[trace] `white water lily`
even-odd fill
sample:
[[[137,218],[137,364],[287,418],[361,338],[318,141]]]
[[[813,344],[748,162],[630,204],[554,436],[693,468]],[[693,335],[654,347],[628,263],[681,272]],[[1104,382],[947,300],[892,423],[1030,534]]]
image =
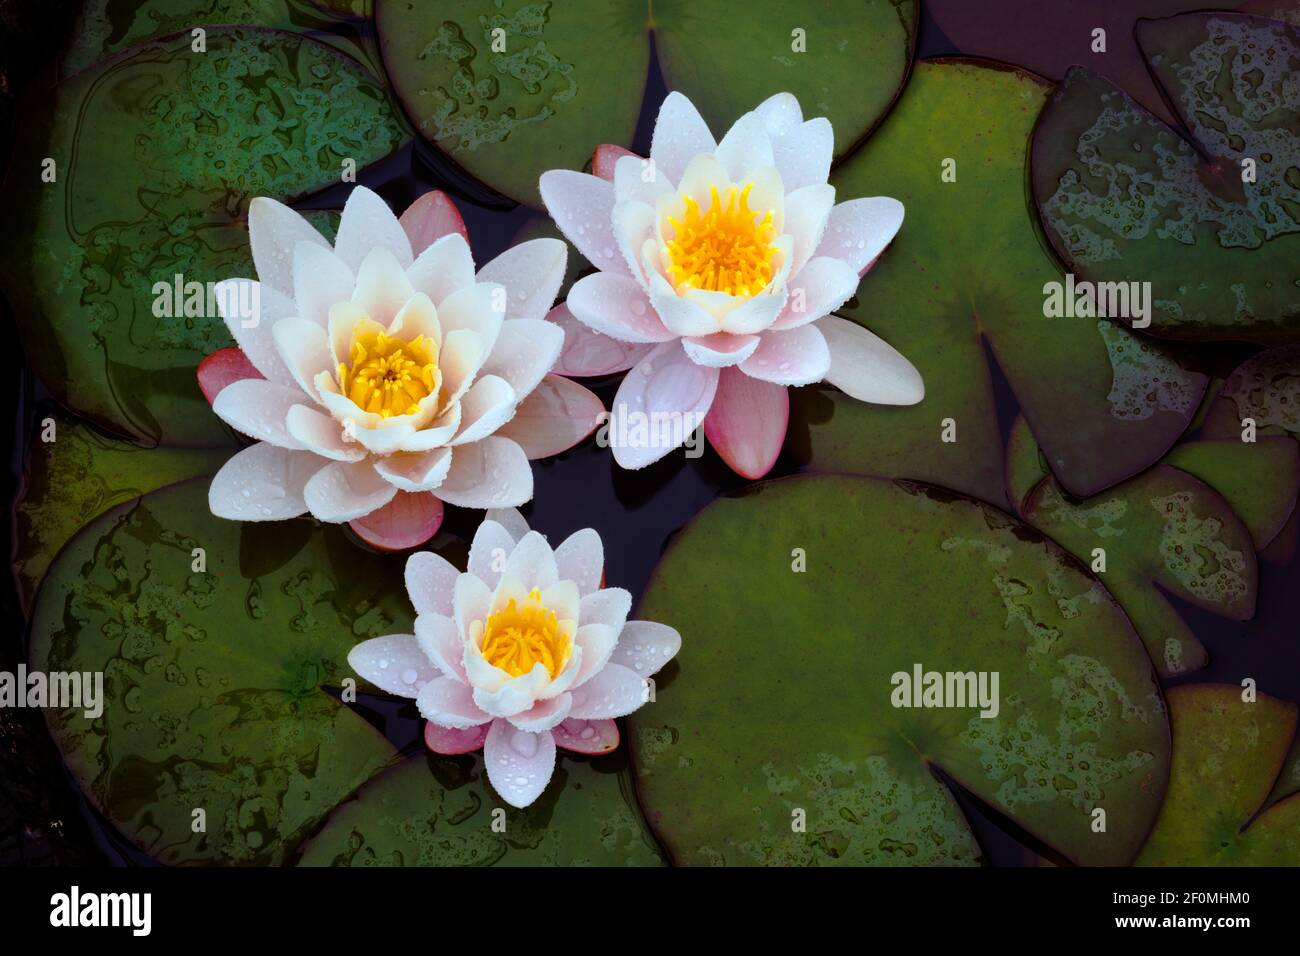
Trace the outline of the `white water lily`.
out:
[[[325,522],[357,521],[392,505],[396,520],[427,503],[441,520],[441,501],[474,508],[517,506],[531,499],[534,486],[524,436],[512,432],[508,424],[554,364],[564,340],[560,328],[544,320],[563,278],[566,251],[559,240],[537,239],[511,248],[476,273],[469,246],[461,232],[452,231],[430,242],[429,231],[398,220],[379,195],[357,186],[347,200],[333,247],[298,213],[271,199],[254,199],[249,212],[250,242],[259,280],[235,279],[219,285],[217,298],[232,334],[261,377],[227,383],[214,398],[213,410],[232,427],[258,441],[229,460],[211,484],[209,500],[214,515],[242,521],[280,520],[308,513]],[[228,303],[261,302],[257,316],[239,315]],[[539,402],[539,414],[549,414],[563,403]]]
[[[773,466],[789,420],[786,387],[827,381],[859,400],[904,406],[923,399],[922,378],[909,361],[880,338],[855,323],[831,314],[855,293],[859,279],[892,240],[903,220],[903,204],[884,196],[835,203],[836,191],[827,181],[834,146],[831,125],[824,117],[805,121],[795,96],[778,93],[738,120],[718,143],[688,98],[674,92],[664,100],[655,125],[649,159],[614,152],[612,180],[568,170],[549,170],[539,179],[542,199],[560,230],[599,271],[575,282],[556,320],[571,316],[592,330],[631,345],[623,368],[631,367],[614,401],[612,432],[620,415],[639,413],[703,417],[706,434],[735,471],[758,478]],[[664,456],[673,446],[657,442],[613,447],[621,466],[638,469]],[[604,357],[599,372],[611,371]]]
[[[542,793],[551,777],[558,747],[582,753],[605,753],[618,746],[617,718],[637,710],[648,698],[648,679],[677,654],[682,639],[675,629],[658,623],[626,620],[633,599],[627,590],[603,587],[603,545],[593,528],[576,532],[554,549],[513,509],[491,511],[474,536],[465,573],[431,551],[413,554],[406,565],[406,585],[417,614],[414,635],[392,635],[367,640],[354,647],[347,660],[357,673],[388,693],[414,698],[427,721],[426,743],[438,753],[464,753],[483,747],[488,778],[501,797],[515,807],[528,806]]]

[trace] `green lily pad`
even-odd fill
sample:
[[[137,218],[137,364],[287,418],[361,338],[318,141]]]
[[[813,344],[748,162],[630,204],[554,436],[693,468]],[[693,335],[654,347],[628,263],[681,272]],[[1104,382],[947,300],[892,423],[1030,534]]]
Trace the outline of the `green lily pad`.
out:
[[[1050,467],[1036,441],[1023,415],[1017,415],[1008,434],[1006,460],[1007,495],[1016,513],[1022,514],[1025,499],[1043,479],[1051,475]]]
[[[561,754],[551,783],[536,803],[521,811],[502,802],[487,783],[481,753],[450,757],[430,755],[416,756],[374,778],[332,814],[324,829],[305,846],[300,866],[656,866],[663,861],[636,808],[629,777],[618,756],[592,760]]]
[[[1293,740],[1297,721],[1297,706],[1260,694],[1255,702],[1243,702],[1241,687],[1217,685],[1185,685],[1171,689],[1167,694],[1173,737],[1173,760],[1168,793],[1153,831],[1135,864],[1147,866],[1300,866],[1300,796],[1293,796],[1256,815],[1269,794]]]
[[[1208,411],[1203,430],[1213,437],[1241,439],[1243,432],[1243,421],[1248,418],[1253,421],[1257,435],[1289,435],[1300,439],[1300,344],[1270,349],[1256,354],[1236,368],[1228,377]]]
[[[970,865],[981,861],[980,850],[938,770],[1070,860],[1090,864],[1123,864],[1136,853],[1157,810],[1168,768],[1168,728],[1152,665],[1126,618],[1101,585],[1055,544],[991,506],[917,484],[847,476],[801,476],[755,486],[747,495],[715,501],[672,541],[644,596],[636,616],[669,624],[683,632],[683,648],[650,703],[627,719],[641,807],[677,863]],[[896,672],[910,681],[916,665],[926,671],[999,673],[998,714],[981,718],[979,707],[897,708]],[[1105,832],[1093,832],[1094,809],[1108,809]]]
[[[1191,135],[1188,141],[1149,114],[1125,93],[1086,69],[1071,69],[1043,111],[1034,134],[1031,165],[1033,190],[1049,240],[1081,282],[1149,282],[1150,334],[1187,339],[1238,339],[1268,343],[1300,339],[1300,116],[1288,87],[1300,65],[1300,31],[1279,21],[1233,14],[1194,13],[1138,23],[1136,35],[1155,79]],[[1246,160],[1253,161],[1255,182],[1247,182]]]
[[[1196,441],[1176,446],[1165,459],[1166,463],[1194,475],[1221,494],[1249,530],[1256,549],[1261,551],[1278,535],[1293,513],[1300,484],[1300,450],[1295,441],[1285,437],[1262,437],[1255,443],[1243,443],[1236,439]]]
[[[103,434],[54,412],[40,424],[28,455],[26,477],[16,508],[14,568],[24,606],[30,605],[39,583],[58,551],[88,522],[113,507],[145,493],[185,479],[214,472],[230,455],[232,449],[145,448]],[[44,441],[45,421],[53,422],[52,441]]]
[[[1082,502],[1069,501],[1053,478],[1045,479],[1025,501],[1024,519],[1090,565],[1102,558],[1097,549],[1104,551],[1105,569],[1099,576],[1133,622],[1163,677],[1194,670],[1205,665],[1206,651],[1160,589],[1167,591],[1211,612],[1234,620],[1247,620],[1254,614],[1258,576],[1255,552],[1249,531],[1218,492],[1185,472],[1162,464],[1119,486]]]
[[[832,175],[840,198],[890,194],[904,203],[907,217],[897,237],[863,281],[845,313],[885,339],[917,365],[926,384],[926,399],[905,409],[868,406],[826,389],[792,391],[792,445],[799,459],[813,470],[875,473],[929,481],[997,503],[1004,502],[1003,455],[985,346],[1006,376],[1037,441],[1060,480],[1072,493],[1087,496],[1121,481],[1156,461],[1184,430],[1194,412],[1207,379],[1184,369],[1159,347],[1106,320],[1044,316],[1045,285],[1064,278],[1040,240],[1024,191],[1025,154],[1032,125],[1051,88],[1037,77],[1009,68],[960,60],[917,64],[905,93],[880,130]],[[947,420],[955,427],[955,442],[942,441]],[[944,168],[955,169],[956,181],[943,181]]]
[[[231,342],[214,304],[194,296],[197,315],[155,315],[157,283],[206,282],[253,273],[243,215],[255,195],[294,198],[340,180],[345,159],[354,159],[359,168],[390,153],[405,138],[404,128],[378,82],[354,60],[303,36],[253,28],[213,28],[207,32],[207,53],[192,53],[189,33],[142,46],[57,85],[53,98],[36,88],[21,108],[18,146],[10,166],[3,199],[14,216],[0,270],[33,368],[62,404],[115,432],[149,443],[217,444],[225,441],[221,426],[196,386],[194,372],[202,356]],[[41,183],[44,158],[55,161],[56,182]]]
[[[113,509],[90,524],[57,558],[41,586],[31,623],[31,667],[47,672],[103,672],[103,715],[91,719],[80,709],[46,709],[50,730],[82,791],[132,842],[165,863],[277,864],[340,801],[392,759],[393,748],[369,723],[322,689],[352,676],[345,655],[362,638],[410,630],[411,614],[399,558],[373,556],[360,563],[343,530],[308,523],[238,524],[213,517],[207,508],[207,479],[173,485]],[[206,832],[193,832],[196,809],[205,811]],[[195,548],[202,548],[206,567],[195,571]]]
[[[549,168],[583,169],[596,146],[605,143],[631,145],[648,73],[651,29],[667,84],[692,98],[718,138],[741,115],[775,92],[796,93],[807,115],[826,115],[834,125],[836,154],[843,154],[878,122],[891,105],[906,76],[914,44],[917,12],[913,0],[859,0],[850,6],[821,5],[795,9],[780,0],[752,0],[742,12],[722,0],[658,0],[652,3],[609,4],[603,0],[446,0],[435,5],[408,0],[377,0],[375,18],[384,60],[391,82],[418,130],[456,165],[498,193],[539,208],[538,178]]]

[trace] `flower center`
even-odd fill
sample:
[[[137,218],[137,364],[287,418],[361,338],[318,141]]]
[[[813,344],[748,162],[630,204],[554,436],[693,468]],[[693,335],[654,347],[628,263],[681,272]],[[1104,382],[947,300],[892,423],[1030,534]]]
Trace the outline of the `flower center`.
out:
[[[416,413],[420,401],[434,392],[440,384],[440,375],[436,364],[437,346],[422,335],[409,342],[388,336],[382,329],[360,328],[354,335],[349,362],[339,364],[338,377],[342,393],[365,411],[387,417]]]
[[[740,189],[730,186],[723,201],[716,187],[712,187],[710,207],[703,213],[693,196],[682,196],[687,209],[680,220],[670,216],[666,218],[674,233],[665,248],[668,276],[678,293],[690,288],[721,292],[746,298],[761,292],[772,279],[776,232],[772,210],[761,216],[747,204],[753,186],[751,182]]]
[[[572,644],[568,635],[561,631],[555,613],[540,603],[540,591],[534,587],[521,608],[512,597],[506,606],[488,617],[480,650],[486,661],[516,677],[530,672],[536,663],[542,663],[553,678],[557,677],[569,658]]]

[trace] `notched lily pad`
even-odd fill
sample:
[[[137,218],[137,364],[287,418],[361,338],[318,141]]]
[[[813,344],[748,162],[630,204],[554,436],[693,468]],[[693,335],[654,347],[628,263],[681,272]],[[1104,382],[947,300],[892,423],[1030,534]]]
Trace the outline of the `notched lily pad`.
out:
[[[165,863],[277,864],[344,797],[390,761],[393,748],[375,729],[322,688],[339,687],[350,674],[345,655],[359,639],[411,628],[400,560],[375,556],[361,563],[340,528],[312,528],[296,540],[279,525],[239,524],[216,519],[208,512],[206,479],[171,486],[110,511],[89,525],[58,557],[42,585],[31,622],[31,666],[42,671],[101,672],[104,685],[103,715],[88,719],[80,708],[45,711],[52,734],[81,789],[133,843]],[[205,832],[194,832],[198,809],[203,811]]]
[[[1041,242],[1025,194],[1025,157],[1030,130],[1051,87],[1030,74],[976,60],[918,63],[902,99],[879,131],[831,177],[840,197],[890,195],[904,202],[907,219],[890,247],[866,276],[845,314],[861,322],[915,362],[926,383],[926,399],[908,408],[869,407],[830,390],[801,389],[791,394],[792,438],[797,456],[814,470],[876,473],[930,481],[998,503],[1005,501],[1002,448],[985,345],[1004,372],[1053,471],[1073,494],[1091,495],[1133,475],[1159,458],[1186,428],[1204,389],[1206,376],[1185,369],[1161,347],[1107,320],[1045,316],[1047,285],[1065,280]]]
[[[332,814],[324,829],[305,845],[300,866],[655,866],[663,862],[636,808],[624,761],[617,757],[595,759],[560,756],[552,783],[536,803],[521,811],[504,804],[486,782],[481,753],[453,757],[426,755],[411,758],[377,776]]]
[[[1300,104],[1293,82],[1300,65],[1300,30],[1278,21],[1234,14],[1195,13],[1139,23],[1136,35],[1157,82],[1192,136],[1189,141],[1157,120],[1122,91],[1085,69],[1071,69],[1043,111],[1034,134],[1031,165],[1033,190],[1049,240],[1078,278],[1091,282],[1150,283],[1150,334],[1185,339],[1240,339],[1270,344],[1300,338]]]
[[[1262,694],[1253,702],[1243,701],[1240,686],[1208,685],[1180,685],[1167,693],[1173,737],[1173,759],[1169,789],[1155,827],[1135,864],[1154,866],[1300,866],[1300,796],[1292,795],[1261,812],[1295,735],[1297,706]]]
[[[743,497],[722,499],[703,510],[669,547],[636,613],[681,629],[683,644],[672,685],[627,720],[639,795],[650,823],[678,863],[970,865],[982,855],[951,793],[931,771],[938,768],[1068,859],[1087,864],[1123,864],[1136,853],[1158,808],[1168,765],[1168,729],[1154,671],[1127,618],[1100,584],[1055,544],[991,506],[920,485],[867,478],[806,475],[761,485]],[[946,706],[902,707],[897,673],[909,688],[917,668],[934,672],[998,678],[997,714],[988,717],[944,680]],[[1110,808],[1107,833],[1092,831],[1096,808]]]
[[[231,342],[226,327],[204,289],[182,286],[181,307],[158,284],[204,283],[253,274],[243,216],[252,197],[266,195],[288,200],[339,180],[345,158],[361,167],[392,152],[407,136],[380,83],[358,63],[322,44],[295,34],[244,27],[208,29],[206,53],[194,53],[189,32],[135,48],[55,86],[53,96],[36,84],[22,108],[18,143],[2,196],[15,217],[0,268],[33,368],[64,405],[112,430],[149,443],[213,444],[223,441],[222,428],[195,385],[194,371],[203,356]],[[56,180],[42,182],[42,172],[51,170]]]

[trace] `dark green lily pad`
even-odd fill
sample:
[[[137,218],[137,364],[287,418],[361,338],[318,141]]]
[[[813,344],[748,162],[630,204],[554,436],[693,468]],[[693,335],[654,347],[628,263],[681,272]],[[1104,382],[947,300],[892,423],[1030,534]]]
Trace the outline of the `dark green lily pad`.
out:
[[[1150,282],[1150,334],[1185,339],[1237,339],[1267,343],[1295,341],[1300,335],[1300,117],[1288,88],[1300,66],[1300,31],[1279,21],[1233,14],[1194,13],[1140,23],[1135,34],[1159,85],[1191,135],[1188,141],[1149,114],[1125,93],[1086,69],[1071,70],[1046,106],[1035,131],[1031,161],[1033,190],[1050,243],[1079,279],[1091,282]],[[1246,159],[1255,164],[1255,182],[1244,182]]]
[[[1026,498],[1042,480],[1051,474],[1050,467],[1037,444],[1023,415],[1017,415],[1008,434],[1006,460],[1007,495],[1016,513],[1023,514],[1023,507]]]
[[[1253,421],[1257,435],[1286,435],[1300,437],[1300,345],[1275,348],[1260,352],[1243,363],[1229,375],[1206,415],[1204,432],[1212,437],[1241,439],[1243,432],[1243,421],[1248,418]]]
[[[113,507],[145,493],[182,480],[214,472],[231,455],[233,448],[196,449],[174,448],[147,449],[102,434],[85,425],[52,413],[55,441],[42,440],[43,425],[39,427],[29,451],[24,485],[15,509],[16,521],[14,568],[24,605],[28,605],[55,555],[88,522]]]
[[[208,510],[206,478],[171,486],[114,509],[90,524],[57,558],[41,586],[32,620],[31,666],[42,670],[103,672],[103,716],[88,720],[81,709],[47,709],[49,727],[81,789],[133,843],[165,863],[277,864],[337,803],[391,760],[393,748],[369,723],[322,689],[352,676],[345,654],[359,639],[410,630],[411,616],[399,558],[375,555],[360,563],[343,530],[303,522],[243,525],[214,518]],[[206,834],[191,831],[196,809],[206,813]],[[194,571],[194,548],[204,548],[206,570]]]
[[[21,109],[17,147],[2,196],[13,216],[0,269],[34,370],[64,405],[114,431],[148,443],[217,444],[225,436],[194,381],[194,370],[204,355],[231,342],[212,302],[202,316],[155,316],[155,283],[173,283],[175,274],[197,283],[253,274],[243,216],[253,196],[296,197],[340,180],[345,157],[360,167],[393,151],[406,135],[379,82],[355,61],[303,36],[251,28],[213,28],[207,32],[207,53],[191,53],[189,33],[142,46],[57,85],[54,96],[36,88]],[[42,159],[56,161],[57,182],[41,183]]]
[[[1126,617],[1097,581],[1054,543],[986,504],[910,483],[844,476],[802,476],[756,486],[748,495],[715,501],[672,541],[646,592],[636,616],[670,624],[683,632],[682,650],[650,703],[627,719],[641,807],[677,863],[962,865],[980,862],[981,852],[937,769],[1070,860],[1089,864],[1121,864],[1135,855],[1157,811],[1168,770],[1168,730],[1154,670]],[[978,707],[894,708],[892,674],[911,675],[918,664],[927,672],[999,672],[999,713],[982,719]],[[1093,832],[1094,809],[1109,809],[1105,832]]]
[[[1194,475],[1219,493],[1250,531],[1256,550],[1262,550],[1277,536],[1293,512],[1300,483],[1300,450],[1295,441],[1284,437],[1262,437],[1255,443],[1243,443],[1236,439],[1196,441],[1176,446],[1165,459],[1166,463]]]
[[[1236,620],[1248,620],[1254,613],[1258,579],[1255,552],[1249,531],[1219,494],[1189,474],[1161,464],[1124,484],[1080,503],[1069,500],[1053,479],[1045,479],[1025,502],[1024,519],[1089,564],[1098,559],[1096,548],[1105,551],[1106,571],[1099,576],[1130,617],[1163,677],[1204,667],[1207,652],[1157,586],[1216,614]]]
[[[737,119],[774,92],[796,93],[807,116],[826,115],[834,126],[837,156],[844,153],[877,123],[892,103],[907,73],[914,45],[917,10],[913,0],[860,0],[849,6],[821,5],[796,9],[779,0],[752,0],[742,11],[721,0],[659,0],[653,3],[610,4],[601,0],[446,0],[436,5],[408,0],[376,0],[375,18],[385,64],[393,86],[417,128],[455,164],[497,192],[535,207],[540,206],[537,179],[546,169],[583,169],[596,146],[605,143],[631,145],[648,73],[651,29],[667,84],[693,98],[717,138]],[[806,52],[796,52],[796,29],[803,30]]]
[[[835,392],[803,389],[792,394],[792,433],[796,455],[814,470],[876,473],[930,481],[1001,504],[1005,499],[1002,444],[996,418],[985,344],[1008,379],[1024,415],[1056,475],[1072,493],[1087,496],[1126,479],[1160,458],[1187,426],[1205,386],[1205,376],[1184,369],[1160,348],[1105,320],[1044,316],[1045,284],[1063,281],[1058,267],[1042,246],[1025,193],[1025,155],[1030,129],[1051,88],[1033,75],[984,63],[945,61],[918,64],[902,98],[880,130],[832,176],[839,198],[890,194],[904,203],[907,217],[896,239],[864,279],[846,313],[885,339],[918,366],[927,387],[924,401],[907,409],[866,406]],[[956,442],[941,441],[946,419],[955,422]],[[944,160],[955,161],[956,181],[943,182]]]
[[[624,757],[593,759],[560,754],[552,782],[536,803],[520,811],[502,802],[487,784],[481,753],[451,757],[428,755],[414,757],[376,777],[333,813],[323,830],[305,845],[300,866],[655,866],[663,862],[635,804]],[[493,831],[494,821],[504,821],[505,832]]]
[[[1256,815],[1274,784],[1295,734],[1297,706],[1260,694],[1255,702],[1242,701],[1242,688],[1229,685],[1185,685],[1171,689],[1167,694],[1173,737],[1173,760],[1168,793],[1153,831],[1135,864],[1147,866],[1300,866],[1300,796],[1293,796]]]

